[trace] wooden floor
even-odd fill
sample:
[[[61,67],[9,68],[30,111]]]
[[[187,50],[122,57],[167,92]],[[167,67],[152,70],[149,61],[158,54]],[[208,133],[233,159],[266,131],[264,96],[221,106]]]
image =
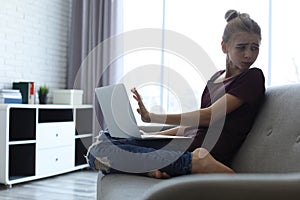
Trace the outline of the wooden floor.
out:
[[[0,199],[3,200],[66,200],[96,200],[96,192],[97,172],[89,170],[81,170],[74,172],[65,174],[49,178],[14,185],[9,189],[2,185],[0,185]]]

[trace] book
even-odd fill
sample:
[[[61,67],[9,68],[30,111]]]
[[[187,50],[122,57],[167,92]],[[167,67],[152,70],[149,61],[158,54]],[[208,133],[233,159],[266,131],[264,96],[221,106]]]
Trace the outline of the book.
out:
[[[11,90],[7,89],[4,89],[0,90],[0,103],[6,103],[21,104],[22,102],[22,96],[19,90]]]
[[[34,82],[13,82],[13,89],[19,89],[21,93],[22,97],[22,103],[25,104],[34,104]]]

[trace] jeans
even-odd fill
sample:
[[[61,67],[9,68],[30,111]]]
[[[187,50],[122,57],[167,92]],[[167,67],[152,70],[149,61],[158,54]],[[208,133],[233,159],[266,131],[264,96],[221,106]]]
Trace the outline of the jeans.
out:
[[[171,176],[176,176],[190,174],[191,172],[192,160],[192,156],[191,152],[185,151],[178,146],[175,142],[174,144],[168,139],[141,140],[133,139],[121,139],[113,138],[110,136],[108,131],[103,131],[100,135],[95,143],[90,146],[86,158],[91,168],[96,169],[94,162],[96,158],[101,166],[97,168],[104,174],[113,174],[118,173],[133,174],[131,173],[144,175],[151,171],[158,170],[165,172]]]

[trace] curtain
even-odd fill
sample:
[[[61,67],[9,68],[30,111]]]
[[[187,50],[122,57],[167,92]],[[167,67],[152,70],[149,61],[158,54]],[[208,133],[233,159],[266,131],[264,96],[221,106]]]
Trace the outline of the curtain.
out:
[[[112,42],[110,38],[117,34],[121,28],[118,24],[121,24],[120,20],[122,15],[120,1],[108,0],[73,0],[72,6],[70,34],[70,48],[68,60],[67,88],[72,89],[80,89],[84,91],[83,98],[83,103],[94,105],[94,114],[93,119],[94,129],[93,131],[96,135],[101,128],[105,126],[101,114],[97,100],[95,97],[94,90],[97,87],[111,84],[117,81],[118,77],[118,74],[121,74],[122,69],[119,61],[109,62],[109,58],[111,57],[111,52],[119,45],[115,42]]]

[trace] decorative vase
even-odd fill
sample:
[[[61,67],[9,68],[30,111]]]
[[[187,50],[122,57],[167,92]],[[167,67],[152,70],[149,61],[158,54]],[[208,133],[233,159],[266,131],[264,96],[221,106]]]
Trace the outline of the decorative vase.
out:
[[[39,104],[47,104],[47,95],[39,95]]]

